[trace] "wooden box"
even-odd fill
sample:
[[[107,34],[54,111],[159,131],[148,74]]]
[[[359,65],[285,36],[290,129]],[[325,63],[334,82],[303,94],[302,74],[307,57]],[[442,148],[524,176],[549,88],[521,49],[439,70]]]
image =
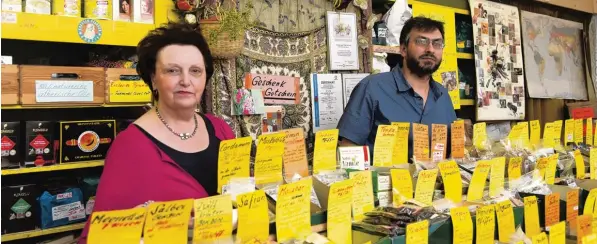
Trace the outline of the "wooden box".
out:
[[[117,68],[106,68],[105,103],[108,104],[140,104],[151,103],[153,98],[151,90],[144,82],[137,73],[135,69]]]
[[[105,99],[105,75],[104,68],[99,67],[74,67],[52,66],[20,65],[20,76],[21,86],[20,93],[21,101],[23,106],[56,106],[57,104],[64,105],[80,105],[103,104]]]
[[[19,89],[20,89],[19,74],[19,69],[18,65],[10,65],[2,64],[1,71],[1,105],[16,105],[20,104]]]

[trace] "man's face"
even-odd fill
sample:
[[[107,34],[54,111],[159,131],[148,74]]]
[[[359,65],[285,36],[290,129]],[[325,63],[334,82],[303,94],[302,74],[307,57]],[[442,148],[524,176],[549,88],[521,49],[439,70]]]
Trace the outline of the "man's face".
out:
[[[414,29],[410,33],[406,47],[407,48],[401,48],[401,53],[404,58],[405,56],[405,64],[410,71],[419,76],[431,75],[433,73],[438,69],[442,61],[444,41],[439,30],[436,30],[428,32],[424,32]]]

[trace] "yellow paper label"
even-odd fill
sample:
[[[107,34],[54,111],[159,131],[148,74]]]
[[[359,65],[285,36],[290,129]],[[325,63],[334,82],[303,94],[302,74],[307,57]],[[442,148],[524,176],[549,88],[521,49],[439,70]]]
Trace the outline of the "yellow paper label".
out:
[[[579,244],[583,244],[583,237],[590,235],[592,232],[592,215],[590,214],[584,214],[586,215],[579,216],[577,219],[577,243]]]
[[[437,179],[438,169],[432,169],[430,170],[423,170],[419,172],[415,192],[415,200],[427,205],[432,205],[434,189],[436,180]]]
[[[478,161],[477,166],[476,166],[472,176],[468,191],[467,198],[468,201],[476,201],[482,199],[486,181],[490,171],[491,167],[491,161],[485,160],[481,160],[483,161]]]
[[[254,166],[254,175],[256,184],[265,184],[279,182],[283,182],[283,176],[282,172],[283,168],[283,162],[282,162],[285,146],[286,135],[282,131],[277,133],[267,134],[263,134],[259,136]]]
[[[591,118],[587,118],[586,121],[586,136],[585,143],[588,145],[594,145],[593,142],[593,119]]]
[[[541,178],[539,179],[544,179],[545,177],[545,172],[549,163],[549,157],[541,157],[543,158],[539,158],[536,165],[536,169],[539,173],[540,174],[534,176]]]
[[[295,128],[291,129],[283,130],[286,136],[284,153],[283,157],[284,171],[286,178],[290,179],[296,174],[300,174],[303,178],[309,176],[308,162],[307,157],[305,144],[305,140],[303,128]]]
[[[354,184],[353,191],[352,208],[352,212],[354,216],[354,221],[361,221],[364,217],[364,213],[372,211],[374,207],[374,199],[372,179],[372,171],[354,171],[349,173],[350,179],[352,179]]]
[[[576,229],[577,224],[576,226],[577,221],[579,205],[579,189],[574,189],[572,190],[567,192],[566,195],[566,219],[570,224],[572,229]]]
[[[91,217],[88,238],[88,243],[91,244],[116,243],[129,244],[138,244],[141,240],[141,235],[146,215],[146,208],[132,208],[134,209],[107,211],[102,211],[94,212]]]
[[[498,227],[499,239],[500,242],[510,242],[510,236],[515,232],[514,219],[514,215],[510,200],[506,200],[497,204],[496,209],[497,222],[499,223]]]
[[[577,145],[583,143],[584,139],[584,120],[582,119],[575,119],[574,122],[575,122],[574,129],[575,129],[574,134],[574,141]]]
[[[575,126],[576,124],[574,119],[569,119],[565,120],[565,125],[564,130],[565,128],[564,139],[565,145],[568,145],[569,143],[573,143],[574,141]]]
[[[232,237],[232,200],[230,195],[219,195],[206,198],[198,199],[195,200],[194,209],[194,220],[193,243],[212,243],[218,241],[229,241]]]
[[[566,242],[566,221],[562,221],[558,223],[550,226],[549,233],[549,243],[552,244],[565,244]]]
[[[589,194],[586,199],[585,202],[583,210],[583,215],[588,214],[592,214],[594,211],[595,201],[596,203],[597,197],[597,188],[596,188],[589,190]]]
[[[398,207],[402,205],[404,201],[408,200],[413,198],[413,191],[412,178],[408,169],[391,169],[391,176],[393,203],[394,207]]]
[[[597,244],[597,234],[591,234],[584,236],[582,239],[582,244]]]
[[[597,148],[594,147],[590,149],[590,155],[589,161],[590,179],[597,179]]]
[[[531,238],[533,244],[549,244],[549,241],[545,232],[541,232],[541,233],[536,235]]]
[[[562,120],[558,120],[553,122],[553,140],[554,140],[552,145],[557,148],[561,147],[561,140],[562,128],[563,124]]]
[[[519,123],[517,124],[511,128],[511,130],[508,136],[508,138],[513,146],[518,147],[522,147],[523,145],[522,136],[521,138],[522,132],[522,125],[523,124]]]
[[[486,139],[487,141],[486,123],[484,122],[480,122],[482,123],[478,123],[474,124],[473,129],[473,143],[475,147],[482,150],[485,149]]]
[[[406,244],[415,244],[428,243],[428,232],[429,224],[427,220],[422,220],[424,221],[414,222],[416,223],[407,224],[406,231]]]
[[[238,216],[237,241],[244,243],[251,242],[256,243],[262,243],[267,242],[269,235],[269,227],[268,202],[264,190],[256,190],[256,191],[238,195],[236,199],[238,211]]]
[[[533,145],[538,145],[540,142],[541,131],[540,124],[539,120],[533,120],[531,121],[530,122],[530,143]]]
[[[437,162],[444,160],[446,158],[447,142],[447,126],[442,124],[432,124],[432,140],[431,149],[432,161]]]
[[[328,201],[327,226],[327,236],[330,241],[334,243],[352,243],[352,235],[346,233],[351,233],[352,229],[351,207],[353,194],[353,182],[351,178],[340,182],[333,183],[330,188],[329,192]]]
[[[574,151],[574,155],[576,170],[576,178],[579,179],[584,179],[586,175],[585,168],[584,159],[580,151],[578,149]]]
[[[556,192],[545,197],[545,227],[549,227],[559,222],[560,220],[560,194]]]
[[[188,239],[189,222],[194,205],[194,199],[186,199],[188,200],[183,200],[164,202],[157,202],[149,205],[144,227],[143,242],[147,244],[178,243],[185,243]]]
[[[395,142],[393,153],[393,158],[392,160],[393,164],[408,164],[408,147],[409,139],[410,123],[406,122],[407,123],[401,122],[392,122],[392,125],[397,126],[398,130]]]
[[[423,161],[427,161],[429,158],[429,126],[425,124],[421,124],[413,123],[413,155],[416,160]]]
[[[462,158],[464,157],[465,141],[465,134],[464,121],[462,120],[458,120],[451,124],[451,157],[454,158]]]
[[[450,213],[453,224],[453,243],[457,243],[461,244],[472,243],[473,239],[473,226],[471,217],[469,209],[465,206],[466,207],[462,207],[454,208],[450,209]]]
[[[538,213],[538,205],[536,196],[529,196],[524,198],[524,214],[525,232],[528,237],[532,237],[539,234],[541,232]]]
[[[373,165],[380,167],[389,167],[393,165],[393,153],[398,132],[398,127],[391,125],[379,125],[377,131],[374,147],[374,152]]]
[[[492,159],[490,181],[490,196],[494,197],[499,195],[500,192],[504,189],[505,173],[506,168],[505,161],[505,157],[499,157]]]
[[[554,144],[555,138],[554,127],[554,123],[545,123],[543,135],[543,146],[548,148],[553,147],[555,146],[555,142]]]
[[[495,222],[495,205],[488,205],[478,208],[476,212],[476,234],[477,244],[494,244]]]
[[[140,80],[129,81],[118,80],[110,82],[109,93],[109,99],[111,103],[148,103],[152,101],[152,94],[150,89],[145,82]]]
[[[316,133],[313,163],[313,170],[315,174],[319,173],[321,171],[332,170],[336,170],[337,166],[337,162],[336,153],[338,141],[339,129],[332,129],[330,130],[326,130],[320,131]]]
[[[524,121],[526,122],[519,122],[521,129],[520,137],[519,137],[522,143],[524,148],[530,148],[530,138],[529,129],[529,125],[528,121]]]
[[[462,201],[462,181],[459,168],[455,161],[451,160],[453,161],[443,162],[438,164],[442,178],[444,183],[445,193],[445,197],[455,203],[458,203]]]
[[[508,173],[509,181],[512,183],[513,180],[516,180],[521,177],[522,163],[522,157],[511,157],[508,166]]]
[[[252,137],[244,137],[240,138],[221,141],[219,149],[218,160],[218,193],[221,193],[223,186],[229,183],[229,180],[236,177],[241,178],[246,177],[250,177],[250,161],[252,141]]]
[[[547,184],[551,184],[552,186],[555,182],[555,179],[557,167],[557,163],[559,158],[559,154],[557,152],[549,157],[548,158],[548,162],[545,175],[545,180]]]
[[[312,233],[311,226],[310,203],[312,183],[312,178],[306,178],[299,181],[279,186],[276,208],[276,221],[277,239],[278,243],[283,243],[295,238],[300,239],[304,239]]]

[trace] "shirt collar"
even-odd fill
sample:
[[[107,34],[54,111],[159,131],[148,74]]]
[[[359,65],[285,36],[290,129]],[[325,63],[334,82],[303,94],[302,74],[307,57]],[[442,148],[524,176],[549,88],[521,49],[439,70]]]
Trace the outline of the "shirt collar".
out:
[[[404,92],[412,89],[411,85],[407,82],[398,64],[393,68],[392,72],[397,87],[399,92]],[[436,99],[442,96],[444,94],[443,93],[439,87],[441,84],[435,82],[432,77],[430,80],[430,88],[434,95]]]

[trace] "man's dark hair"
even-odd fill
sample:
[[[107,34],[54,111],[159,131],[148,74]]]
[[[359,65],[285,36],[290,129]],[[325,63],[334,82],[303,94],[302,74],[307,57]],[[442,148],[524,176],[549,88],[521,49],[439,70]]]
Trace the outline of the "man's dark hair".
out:
[[[421,31],[426,32],[437,30],[441,33],[442,38],[444,38],[444,22],[438,21],[425,17],[418,16],[420,17],[414,17],[406,21],[401,31],[399,40],[401,46],[407,44],[408,39],[410,38],[410,34],[413,29]]]
[[[137,72],[148,86],[153,90],[151,79],[152,75],[156,72],[156,67],[157,56],[160,50],[169,45],[191,45],[197,47],[202,54],[205,66],[206,80],[207,84],[214,73],[213,59],[206,40],[195,26],[183,23],[175,23],[171,22],[149,32],[147,36],[140,41],[137,47],[138,64],[136,68]],[[157,94],[154,93],[155,100],[158,99]]]

